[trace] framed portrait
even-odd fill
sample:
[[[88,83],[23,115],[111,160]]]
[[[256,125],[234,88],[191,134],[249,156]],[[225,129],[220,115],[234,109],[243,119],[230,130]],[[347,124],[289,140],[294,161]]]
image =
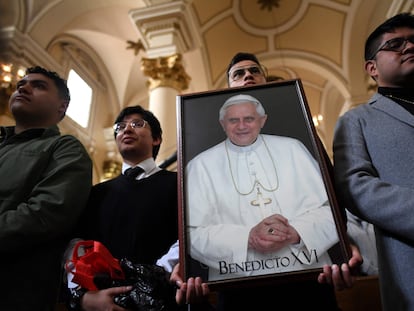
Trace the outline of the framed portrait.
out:
[[[316,132],[300,80],[296,79],[253,86],[187,94],[177,96],[178,140],[179,215],[180,265],[183,269],[184,278],[200,276],[214,290],[230,287],[287,282],[315,278],[325,264],[346,262],[350,256],[349,242],[346,235],[345,218],[336,201],[330,169],[330,162]]]

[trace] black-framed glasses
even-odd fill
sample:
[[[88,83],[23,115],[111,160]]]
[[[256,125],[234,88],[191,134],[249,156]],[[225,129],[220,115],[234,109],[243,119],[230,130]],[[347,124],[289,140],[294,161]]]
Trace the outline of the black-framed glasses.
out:
[[[145,127],[148,123],[146,120],[140,119],[142,120],[133,120],[129,122],[123,122],[125,121],[119,122],[114,124],[113,127],[115,134],[117,134],[124,131],[127,127],[129,125],[132,129],[141,128]]]
[[[229,74],[229,79],[233,81],[237,81],[241,79],[245,76],[246,72],[247,71],[254,76],[258,76],[263,75],[264,77],[264,71],[260,66],[254,65],[248,65],[250,66],[237,67],[230,71]]]
[[[398,52],[400,53],[405,49],[408,42],[414,44],[414,35],[410,35],[412,36],[404,37],[399,37],[393,38],[387,41],[383,44],[374,52],[370,58],[371,60],[375,57],[378,52],[383,51],[389,51]]]

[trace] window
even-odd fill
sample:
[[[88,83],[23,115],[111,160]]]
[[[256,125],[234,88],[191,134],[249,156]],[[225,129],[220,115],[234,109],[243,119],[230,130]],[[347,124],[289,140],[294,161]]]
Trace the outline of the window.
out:
[[[80,125],[85,129],[88,125],[91,105],[92,99],[92,89],[74,70],[70,70],[67,83],[70,91],[71,99],[66,113],[69,117]]]

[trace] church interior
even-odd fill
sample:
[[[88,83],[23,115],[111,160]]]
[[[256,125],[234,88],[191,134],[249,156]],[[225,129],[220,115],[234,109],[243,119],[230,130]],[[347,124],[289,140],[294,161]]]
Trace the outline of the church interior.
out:
[[[366,101],[375,90],[375,83],[364,71],[363,51],[366,37],[379,24],[387,18],[401,12],[414,11],[414,0],[170,0],[0,0],[0,125],[13,125],[13,119],[8,109],[8,98],[25,68],[36,65],[55,71],[67,79],[73,74],[75,80],[80,79],[87,91],[77,98],[76,89],[71,89],[72,97],[80,100],[80,110],[68,115],[59,125],[62,133],[74,135],[83,143],[93,161],[93,179],[95,184],[120,174],[122,160],[116,149],[112,125],[121,108],[138,104],[152,111],[160,119],[163,130],[163,141],[157,162],[168,169],[176,170],[177,134],[176,95],[227,89],[226,68],[232,56],[238,52],[254,53],[266,68],[269,75],[285,79],[301,79],[315,128],[329,155],[332,156],[332,139],[336,121],[342,113]],[[377,277],[365,277],[351,290],[337,293],[343,310],[380,310]]]

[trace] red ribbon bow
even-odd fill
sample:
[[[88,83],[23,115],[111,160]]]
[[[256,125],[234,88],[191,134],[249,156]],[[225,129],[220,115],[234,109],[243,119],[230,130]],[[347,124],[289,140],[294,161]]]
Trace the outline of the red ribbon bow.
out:
[[[67,262],[66,267],[67,270],[73,273],[74,277],[72,281],[84,288],[90,290],[98,290],[94,282],[94,277],[98,274],[108,274],[113,279],[125,279],[124,273],[117,259],[113,257],[107,248],[101,242],[90,240],[85,241],[81,241],[76,244],[73,251],[72,259]],[[82,247],[84,251],[84,255],[79,255],[79,248]]]

